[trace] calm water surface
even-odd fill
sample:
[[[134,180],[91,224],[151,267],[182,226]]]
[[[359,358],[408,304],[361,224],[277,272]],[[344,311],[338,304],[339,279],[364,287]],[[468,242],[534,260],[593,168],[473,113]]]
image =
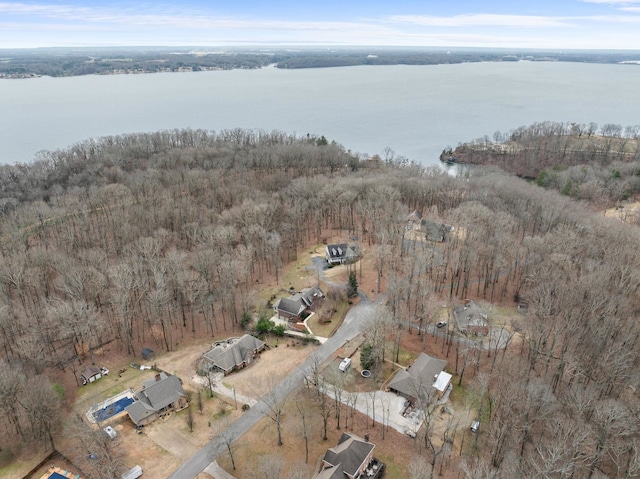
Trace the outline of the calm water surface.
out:
[[[425,165],[437,164],[441,149],[465,141],[539,121],[560,121],[614,123],[624,126],[640,124],[640,66],[562,63],[518,62],[423,66],[353,67],[294,70],[265,69],[186,73],[74,77],[0,81],[0,163],[29,162],[39,150],[64,148],[88,138],[132,132],[148,132],[162,129],[185,128],[216,130],[236,128],[280,130],[290,133],[324,135],[353,151],[365,154],[382,153],[388,146],[398,154]]]

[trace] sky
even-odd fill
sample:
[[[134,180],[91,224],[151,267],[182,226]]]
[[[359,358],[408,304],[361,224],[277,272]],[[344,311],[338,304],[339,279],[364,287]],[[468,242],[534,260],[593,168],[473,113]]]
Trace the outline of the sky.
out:
[[[156,1],[64,0],[0,1],[0,48],[132,46],[248,46],[264,45],[283,46],[297,45],[324,46],[494,47],[560,49],[640,49],[640,0],[328,0],[324,1],[286,0],[189,0],[177,2]]]

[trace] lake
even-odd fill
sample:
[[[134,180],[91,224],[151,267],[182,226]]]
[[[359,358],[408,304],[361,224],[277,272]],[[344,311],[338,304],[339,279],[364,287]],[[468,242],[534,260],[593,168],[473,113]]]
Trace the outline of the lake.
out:
[[[284,131],[288,133],[321,135],[361,154],[382,154],[387,146],[397,154],[424,165],[437,164],[441,149],[466,141],[540,121],[615,123],[623,126],[640,124],[640,66],[549,62],[485,62],[453,65],[412,66],[368,66],[295,70],[265,69],[203,72],[23,79],[0,81],[0,163],[30,162],[39,150],[64,148],[88,138],[134,132],[149,132],[163,129],[184,128],[215,130],[240,128]]]

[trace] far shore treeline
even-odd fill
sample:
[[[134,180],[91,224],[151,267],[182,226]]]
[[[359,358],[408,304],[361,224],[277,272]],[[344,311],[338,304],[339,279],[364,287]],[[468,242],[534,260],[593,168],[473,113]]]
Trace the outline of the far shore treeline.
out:
[[[640,52],[634,51],[582,50],[556,51],[512,49],[452,48],[424,48],[362,47],[327,49],[301,48],[297,50],[272,48],[158,47],[113,47],[109,48],[49,48],[27,49],[0,49],[0,78],[25,78],[41,76],[59,77],[94,74],[129,74],[263,68],[270,65],[287,69],[336,67],[370,65],[422,65],[453,64],[488,61],[496,62],[531,61],[556,61],[588,63],[640,63]]]

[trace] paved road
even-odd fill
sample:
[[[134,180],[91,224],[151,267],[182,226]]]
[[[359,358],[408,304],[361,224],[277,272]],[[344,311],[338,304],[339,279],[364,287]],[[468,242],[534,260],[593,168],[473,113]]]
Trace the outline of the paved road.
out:
[[[347,314],[341,326],[336,333],[323,344],[299,367],[274,388],[271,394],[273,399],[281,401],[302,384],[304,377],[309,376],[315,364],[321,364],[334,354],[345,342],[352,339],[362,332],[366,327],[368,320],[374,316],[380,307],[380,303],[373,303],[364,296],[359,304],[352,308]],[[219,456],[227,451],[225,437],[217,436],[184,463],[178,469],[168,476],[168,479],[193,479]],[[237,440],[260,420],[270,410],[263,401],[259,401],[256,405],[246,412],[227,429],[225,436],[233,441]]]

